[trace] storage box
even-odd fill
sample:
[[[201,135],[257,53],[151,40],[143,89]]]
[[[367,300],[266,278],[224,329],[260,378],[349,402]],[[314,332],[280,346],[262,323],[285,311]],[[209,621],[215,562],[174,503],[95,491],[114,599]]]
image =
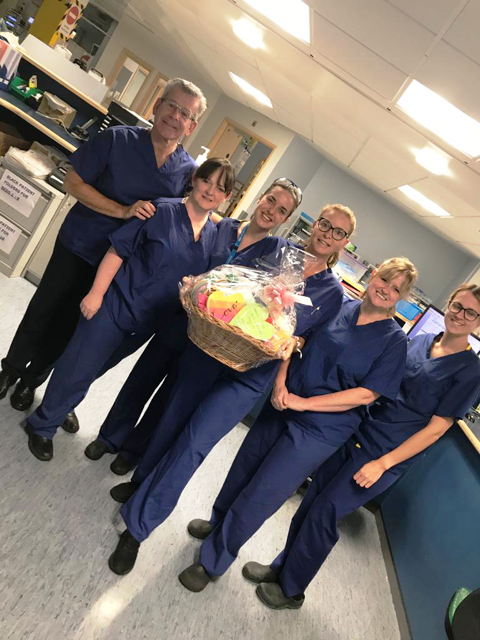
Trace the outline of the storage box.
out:
[[[66,127],[70,127],[76,115],[76,110],[59,98],[51,93],[45,92],[38,108],[38,112],[62,124]]]
[[[0,156],[4,156],[10,147],[15,147],[23,150],[27,150],[31,147],[31,142],[20,138],[18,133],[15,128],[10,126],[6,123],[0,122]]]

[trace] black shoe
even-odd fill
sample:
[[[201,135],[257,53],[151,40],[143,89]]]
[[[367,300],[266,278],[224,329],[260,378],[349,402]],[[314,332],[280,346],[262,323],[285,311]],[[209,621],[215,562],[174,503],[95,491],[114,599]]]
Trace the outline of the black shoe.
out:
[[[204,568],[200,563],[195,563],[183,571],[178,577],[182,585],[189,590],[196,593],[201,592],[211,580],[211,578]]]
[[[3,399],[6,395],[10,387],[16,382],[17,378],[11,376],[2,370],[0,373],[0,399]]]
[[[131,482],[122,483],[113,487],[110,492],[111,497],[116,501],[120,503],[126,503],[133,495],[136,491],[140,485],[140,483],[133,481],[129,481]]]
[[[97,439],[89,444],[84,451],[85,455],[91,460],[99,460],[105,454],[109,452],[108,448],[101,440]]]
[[[20,380],[17,385],[10,399],[11,405],[13,408],[19,411],[25,411],[29,409],[33,403],[34,397],[34,391],[36,390],[31,388]]]
[[[28,436],[28,446],[32,454],[38,459],[42,461],[50,461],[53,457],[53,442],[45,437],[35,434],[27,422],[25,430]]]
[[[126,474],[132,470],[137,466],[135,463],[132,463],[127,460],[120,454],[118,454],[114,461],[111,463],[110,467],[111,471],[117,475],[121,476]]]
[[[108,561],[109,568],[115,573],[122,576],[128,574],[134,567],[138,553],[140,544],[130,533],[127,528],[121,536],[115,551],[110,557]]]
[[[274,583],[278,582],[278,575],[267,565],[263,565],[256,562],[247,562],[242,569],[242,575],[249,581],[257,584],[266,583]]]
[[[208,520],[198,519],[193,519],[187,526],[187,530],[190,535],[195,538],[202,540],[206,539],[213,529],[212,526]]]
[[[61,426],[66,432],[71,433],[77,433],[79,430],[79,421],[74,411],[68,413],[64,421]]]
[[[303,594],[293,597],[287,597],[278,583],[262,583],[256,588],[256,593],[260,600],[267,606],[272,609],[278,610],[287,609],[299,609],[303,604],[305,600],[305,596]]]

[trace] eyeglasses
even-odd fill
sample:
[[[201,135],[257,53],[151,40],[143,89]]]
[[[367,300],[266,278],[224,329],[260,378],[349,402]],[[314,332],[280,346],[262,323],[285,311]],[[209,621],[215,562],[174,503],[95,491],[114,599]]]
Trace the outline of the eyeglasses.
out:
[[[196,118],[190,111],[184,108],[179,105],[174,101],[167,98],[162,98],[161,103],[167,105],[165,106],[175,113],[178,111],[180,116],[181,120],[185,121],[189,120],[195,122]]]
[[[465,320],[472,322],[476,320],[480,315],[480,313],[478,313],[474,310],[470,308],[465,308],[459,303],[454,301],[450,301],[448,305],[448,309],[453,313],[458,315],[463,309]]]
[[[332,235],[333,239],[338,241],[343,239],[349,235],[349,233],[343,229],[339,227],[333,227],[329,220],[325,218],[320,218],[317,222],[318,228],[323,232],[327,232],[332,228]]]
[[[301,190],[293,181],[288,178],[281,177],[274,180],[271,186],[281,186],[287,190],[294,198],[297,208],[301,204],[303,196]]]

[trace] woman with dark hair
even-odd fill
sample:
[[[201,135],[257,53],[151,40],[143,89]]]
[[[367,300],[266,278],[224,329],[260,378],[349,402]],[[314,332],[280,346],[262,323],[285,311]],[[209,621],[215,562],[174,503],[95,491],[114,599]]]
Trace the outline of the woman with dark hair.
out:
[[[233,168],[227,159],[213,158],[202,164],[194,174],[192,193],[182,202],[164,202],[158,205],[156,215],[146,221],[134,220],[109,236],[111,246],[100,264],[92,287],[81,303],[82,317],[66,350],[57,363],[41,404],[27,420],[28,441],[31,452],[40,460],[47,461],[53,457],[52,440],[57,428],[65,418],[82,400],[101,369],[121,343],[133,333],[150,335],[166,320],[179,310],[178,283],[183,276],[202,273],[208,268],[217,237],[217,230],[209,218],[210,212],[226,200],[232,191],[235,178]]]
[[[339,538],[337,521],[385,491],[413,464],[420,454],[437,441],[451,427],[455,420],[464,416],[477,396],[480,384],[480,360],[469,347],[468,335],[480,326],[480,287],[473,285],[461,285],[451,294],[445,316],[445,332],[438,334],[418,334],[408,344],[406,367],[399,395],[394,402],[377,402],[370,409],[358,432],[318,470],[291,524],[285,548],[269,566],[248,562],[243,569],[243,576],[258,585],[257,594],[264,604],[274,609],[299,608],[303,603],[305,590],[318,572]]]

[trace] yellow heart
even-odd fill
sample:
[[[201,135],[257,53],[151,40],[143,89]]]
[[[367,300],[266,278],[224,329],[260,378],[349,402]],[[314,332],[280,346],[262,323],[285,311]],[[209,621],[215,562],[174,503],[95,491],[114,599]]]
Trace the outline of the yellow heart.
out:
[[[216,318],[229,323],[245,305],[245,300],[242,294],[239,293],[226,296],[222,291],[214,291],[208,298],[206,307],[208,312]]]

